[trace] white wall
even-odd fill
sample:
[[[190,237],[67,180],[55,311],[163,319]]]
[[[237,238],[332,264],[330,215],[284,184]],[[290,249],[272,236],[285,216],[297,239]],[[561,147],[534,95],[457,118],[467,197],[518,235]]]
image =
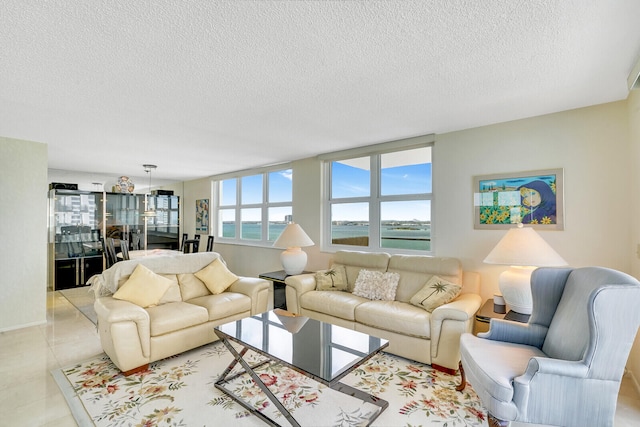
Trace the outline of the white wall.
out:
[[[483,297],[488,298],[497,290],[497,277],[504,267],[484,265],[482,260],[505,233],[505,230],[473,230],[472,181],[474,175],[524,171],[553,168],[564,168],[565,208],[565,231],[539,231],[542,237],[572,266],[600,265],[630,272],[631,262],[631,210],[624,207],[630,204],[631,160],[629,154],[628,116],[626,101],[602,105],[446,134],[437,136],[434,154],[434,187],[437,198],[434,229],[437,255],[461,257],[465,268],[481,272]]]
[[[45,144],[0,137],[0,226],[0,288],[0,331],[8,330],[45,323],[46,319],[47,259],[47,148]]]
[[[640,279],[640,171],[640,89],[632,92],[628,100],[628,106],[630,130],[630,151],[632,178],[629,188],[630,202],[632,209],[631,232],[632,238],[630,252],[632,253],[631,260],[631,274]],[[636,382],[636,386],[640,391],[640,331],[636,337],[627,366],[634,375]]]

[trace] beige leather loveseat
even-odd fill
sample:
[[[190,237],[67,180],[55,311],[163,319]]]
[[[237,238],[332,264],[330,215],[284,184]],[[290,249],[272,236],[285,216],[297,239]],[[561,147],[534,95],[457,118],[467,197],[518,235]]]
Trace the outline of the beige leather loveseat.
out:
[[[460,358],[460,334],[472,331],[474,315],[482,303],[479,294],[479,275],[474,272],[463,272],[459,260],[452,258],[444,258],[421,256],[395,255],[349,251],[339,251],[333,257],[329,269],[319,273],[291,276],[286,279],[286,292],[287,310],[299,314],[387,339],[390,343],[387,352],[432,365],[436,368],[451,373],[457,371]],[[397,273],[397,288],[392,300],[375,300],[353,294],[361,270]],[[429,312],[419,304],[425,296],[435,295],[446,289],[438,283],[451,283],[461,285],[460,294],[451,301],[441,305]],[[328,279],[336,281],[338,275],[333,271],[342,268],[346,271],[346,291],[317,290],[318,286],[316,279],[326,281],[319,275],[331,271]],[[331,289],[333,282],[328,282],[326,289]]]
[[[143,369],[150,363],[214,341],[218,339],[214,331],[215,326],[267,311],[271,282],[256,278],[238,277],[229,272],[218,254],[213,252],[182,255],[144,258],[116,263],[111,268],[92,278],[91,283],[96,296],[94,305],[98,318],[98,330],[103,349],[117,367],[127,374]],[[142,288],[156,281],[167,288],[157,302],[148,300],[157,288],[133,289],[133,293],[141,291],[135,298],[121,293],[136,283]],[[225,270],[222,275],[228,287],[216,294],[211,293],[210,286],[217,292],[216,283],[205,283],[197,277],[204,272],[213,272],[213,281],[219,281],[220,270]],[[134,274],[138,281],[131,280]],[[213,271],[210,266],[217,267]]]

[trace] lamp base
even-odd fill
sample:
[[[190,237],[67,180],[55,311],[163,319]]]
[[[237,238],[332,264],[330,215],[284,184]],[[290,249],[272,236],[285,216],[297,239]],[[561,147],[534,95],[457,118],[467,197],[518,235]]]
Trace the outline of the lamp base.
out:
[[[522,314],[531,314],[533,307],[531,289],[530,284],[531,274],[536,267],[527,267],[513,266],[499,275],[499,287],[503,297],[508,307],[515,312]]]
[[[291,247],[281,253],[280,259],[286,274],[289,275],[294,275],[299,274],[303,272],[306,266],[307,260],[307,256],[306,252],[302,251],[300,247]]]

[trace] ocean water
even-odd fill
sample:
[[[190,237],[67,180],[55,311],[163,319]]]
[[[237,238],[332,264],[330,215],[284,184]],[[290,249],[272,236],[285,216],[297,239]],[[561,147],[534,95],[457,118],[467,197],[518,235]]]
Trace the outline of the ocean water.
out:
[[[418,250],[430,250],[430,242],[431,234],[429,225],[423,225],[419,228],[405,228],[394,226],[383,226],[381,230],[381,248],[388,248]],[[369,225],[332,225],[332,239],[364,237],[368,236]],[[242,238],[246,239],[261,240],[261,228],[260,224],[252,223],[245,223],[242,228]],[[287,225],[286,224],[271,224],[269,232],[273,239],[277,238]],[[223,223],[223,237],[234,237],[235,229],[234,223]]]

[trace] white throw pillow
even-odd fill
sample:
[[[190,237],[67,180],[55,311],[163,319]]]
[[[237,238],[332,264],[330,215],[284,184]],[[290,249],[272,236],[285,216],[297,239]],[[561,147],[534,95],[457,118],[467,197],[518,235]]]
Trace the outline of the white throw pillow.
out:
[[[113,298],[131,302],[144,308],[157,305],[174,282],[168,278],[160,276],[141,264],[138,264],[129,278],[116,292],[113,296]]]
[[[212,294],[216,295],[224,291],[233,283],[238,280],[238,276],[231,272],[218,257],[214,261],[201,270],[195,273],[195,276],[202,281]]]
[[[326,270],[320,270],[315,273],[316,285],[316,290],[323,291],[347,291],[347,285],[346,272],[344,266],[340,265],[332,265],[330,269]]]
[[[451,301],[459,295],[462,288],[460,285],[453,283],[434,275],[432,278],[427,281],[420,291],[419,291],[411,298],[410,302],[412,304],[425,309],[426,311],[431,312],[436,308]]]
[[[393,301],[395,297],[400,275],[397,273],[374,271],[362,269],[359,273],[354,286],[353,294],[359,296],[373,300],[378,300]]]

